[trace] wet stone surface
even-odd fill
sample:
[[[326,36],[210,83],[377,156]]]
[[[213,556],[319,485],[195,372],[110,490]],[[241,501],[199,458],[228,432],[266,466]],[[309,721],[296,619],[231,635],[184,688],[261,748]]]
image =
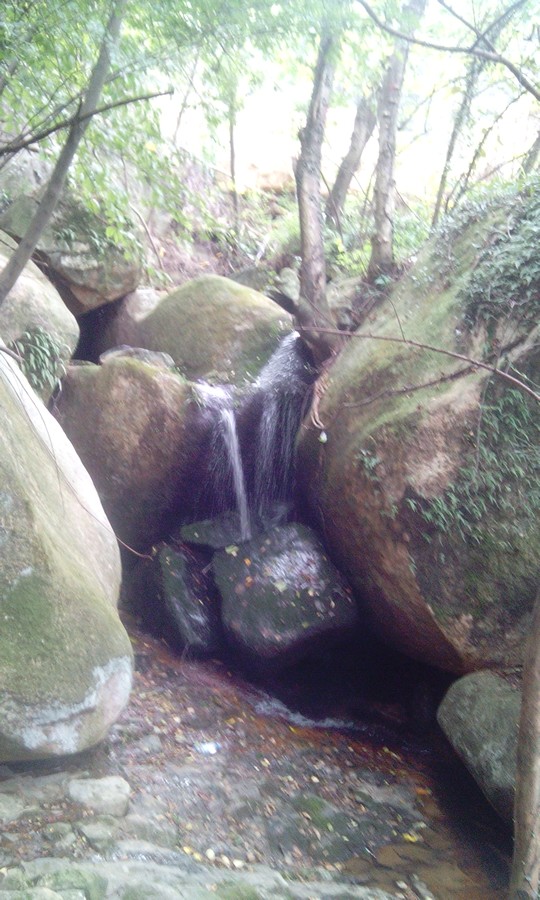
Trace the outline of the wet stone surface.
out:
[[[455,812],[453,804],[473,787],[468,781],[441,788],[433,776],[430,754],[413,756],[396,745],[362,742],[336,730],[308,727],[301,717],[286,717],[285,710],[214,662],[199,663],[175,657],[165,646],[133,630],[138,672],[130,706],[103,745],[75,759],[0,768],[0,896],[77,900],[216,897],[255,900],[267,897],[346,898],[493,900],[505,897],[509,849],[495,818],[480,803]]]

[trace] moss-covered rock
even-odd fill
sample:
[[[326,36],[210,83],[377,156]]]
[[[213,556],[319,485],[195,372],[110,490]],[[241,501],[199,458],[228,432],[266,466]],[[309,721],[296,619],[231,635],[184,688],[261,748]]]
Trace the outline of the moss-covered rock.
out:
[[[363,597],[365,613],[380,633],[411,655],[456,672],[520,661],[540,568],[540,404],[505,381],[468,361],[469,357],[497,365],[520,379],[540,380],[538,337],[540,274],[531,245],[527,264],[524,248],[532,214],[540,219],[539,182],[526,192],[470,211],[444,226],[442,233],[422,252],[415,266],[393,292],[391,300],[372,312],[333,366],[318,411],[325,433],[312,426],[302,431],[298,468],[312,512],[319,519],[334,558]],[[516,257],[529,271],[514,266],[515,291],[511,293],[510,234]],[[498,305],[492,295],[501,266],[506,273]],[[438,347],[449,355],[431,351],[428,346]],[[478,298],[482,284],[485,302]]]
[[[233,545],[215,554],[212,563],[217,585],[222,597],[222,619],[227,637],[247,663],[261,671],[272,671],[297,661],[321,646],[340,639],[356,627],[358,619],[356,604],[347,584],[328,558],[315,534],[304,526],[288,523],[238,546]]]
[[[87,209],[70,194],[65,192],[49,224],[42,235],[37,249],[56,278],[65,300],[74,315],[80,315],[109,302],[124,296],[138,286],[142,270],[142,252],[135,239],[131,241],[129,250],[114,243],[107,232],[107,223]],[[42,189],[38,189],[31,194],[18,196],[0,215],[0,227],[17,239],[24,235],[41,197]]]
[[[247,379],[254,378],[275,349],[281,337],[291,329],[291,317],[262,294],[226,278],[207,275],[190,281],[163,297],[152,307],[143,310],[137,294],[123,302],[101,336],[97,349],[100,353],[111,346],[126,344],[169,353],[184,375],[191,380],[209,377],[216,381],[240,384]]]
[[[120,562],[116,542],[93,485],[67,438],[28,386],[15,364],[0,352],[0,617],[0,761],[76,753],[102,739],[127,702],[131,683],[132,654],[129,640],[116,612],[120,580]]]
[[[192,512],[205,479],[197,477],[197,465],[203,461],[204,423],[192,394],[191,385],[178,375],[166,369],[153,366],[129,356],[111,356],[101,366],[87,365],[70,367],[64,380],[62,392],[57,404],[56,415],[92,477],[111,523],[120,539],[133,548],[145,549],[164,537],[173,525]]]
[[[518,730],[521,697],[519,684],[496,672],[479,671],[459,679],[450,687],[439,708],[437,716],[438,721],[446,736],[496,810],[511,824],[513,819]]]
[[[47,332],[58,346],[60,361],[67,362],[75,349],[79,336],[79,329],[75,318],[68,310],[58,292],[33,262],[29,261],[0,308],[0,336],[8,345],[26,333],[38,330]],[[16,246],[15,242],[4,232],[0,232],[0,270],[3,269]]]

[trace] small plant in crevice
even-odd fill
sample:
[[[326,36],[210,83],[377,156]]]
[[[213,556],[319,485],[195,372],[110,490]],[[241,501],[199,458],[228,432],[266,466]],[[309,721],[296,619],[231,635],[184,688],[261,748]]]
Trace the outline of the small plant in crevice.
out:
[[[366,448],[362,448],[358,451],[357,458],[367,478],[374,483],[380,482],[380,478],[377,472],[377,468],[382,460],[375,452]]]
[[[518,390],[510,389],[499,395],[492,386],[491,391],[495,396],[486,401],[481,411],[475,445],[469,450],[459,475],[440,497],[435,497],[428,501],[421,498],[407,497],[404,504],[420,515],[428,527],[422,535],[429,542],[443,535],[478,544],[485,542],[487,532],[490,528],[490,517],[496,516],[500,527],[498,543],[501,550],[510,551],[518,547],[524,530],[536,522],[540,505],[540,417],[536,404]]]
[[[8,345],[10,349],[17,353],[20,358],[20,365],[31,386],[38,392],[52,392],[65,372],[64,360],[69,353],[67,347],[49,332],[39,327],[36,327],[25,331]]]

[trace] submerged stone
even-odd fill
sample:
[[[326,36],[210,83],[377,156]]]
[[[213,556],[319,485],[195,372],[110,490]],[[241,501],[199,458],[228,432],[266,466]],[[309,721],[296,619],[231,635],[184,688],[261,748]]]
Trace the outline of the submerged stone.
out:
[[[339,640],[358,624],[358,615],[355,601],[346,582],[327,557],[316,535],[304,525],[288,524],[241,545],[232,545],[214,555],[212,565],[217,585],[222,597],[222,619],[227,637],[235,649],[248,664],[261,671],[274,670],[299,660],[318,647]]]

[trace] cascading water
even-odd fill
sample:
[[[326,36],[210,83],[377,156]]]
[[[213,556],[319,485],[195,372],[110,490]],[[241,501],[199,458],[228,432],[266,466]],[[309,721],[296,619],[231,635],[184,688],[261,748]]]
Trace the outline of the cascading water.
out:
[[[289,500],[293,485],[296,436],[305,410],[306,398],[313,380],[314,370],[307,356],[306,345],[295,331],[286,337],[261,372],[255,384],[255,393],[252,402],[261,406],[255,442],[252,451],[254,455],[253,478],[250,487],[250,499],[258,520],[264,524],[275,518],[277,510]]]
[[[239,518],[241,540],[249,539],[254,529],[267,526],[285,518],[285,510],[292,491],[296,434],[300,425],[314,373],[306,346],[296,332],[285,338],[264,368],[252,388],[235,405],[233,389],[202,384],[197,385],[197,392],[203,405],[213,414],[209,468],[215,509],[225,509],[231,489]]]
[[[232,392],[223,387],[199,383],[196,387],[198,395],[206,407],[216,413],[211,441],[210,474],[215,492],[225,492],[231,480],[240,524],[240,537],[246,541],[251,535],[250,515],[237,427]]]

